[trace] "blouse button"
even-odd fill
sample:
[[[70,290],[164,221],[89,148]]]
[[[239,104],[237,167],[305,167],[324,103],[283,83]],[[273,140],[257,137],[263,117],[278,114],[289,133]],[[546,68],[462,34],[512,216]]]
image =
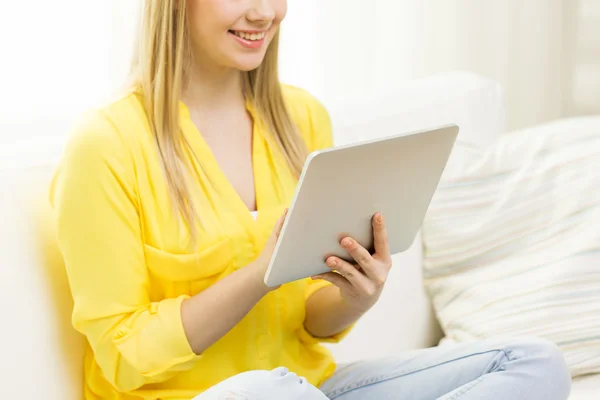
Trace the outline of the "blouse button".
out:
[[[127,330],[124,328],[120,328],[115,334],[115,339],[119,339],[125,337],[127,333]]]

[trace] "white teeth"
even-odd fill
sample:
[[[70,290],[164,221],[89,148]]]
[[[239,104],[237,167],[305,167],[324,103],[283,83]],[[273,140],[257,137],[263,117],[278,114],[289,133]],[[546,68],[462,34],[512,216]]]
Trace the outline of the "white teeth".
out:
[[[254,41],[263,39],[266,35],[266,32],[256,33],[249,33],[236,31],[232,31],[234,34],[244,39]]]

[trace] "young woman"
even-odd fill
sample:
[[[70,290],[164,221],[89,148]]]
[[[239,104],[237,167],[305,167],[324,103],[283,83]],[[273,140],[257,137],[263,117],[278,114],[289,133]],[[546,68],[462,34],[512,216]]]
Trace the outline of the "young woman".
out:
[[[326,261],[333,272],[270,289],[261,282],[305,158],[310,151],[333,145],[329,118],[323,106],[304,90],[279,84],[277,73],[278,29],[286,13],[286,0],[146,0],[130,91],[117,100],[84,116],[68,146],[53,184],[51,196],[56,211],[59,243],[63,253],[74,300],[73,324],[88,340],[85,362],[85,399],[148,399],[325,398],[346,400],[365,399],[567,399],[571,382],[561,354],[553,344],[535,339],[487,341],[413,352],[383,360],[337,366],[320,342],[339,340],[379,298],[391,264],[384,219],[379,213],[372,218],[377,250],[373,256],[349,237],[339,243],[357,260],[355,265],[333,257]]]

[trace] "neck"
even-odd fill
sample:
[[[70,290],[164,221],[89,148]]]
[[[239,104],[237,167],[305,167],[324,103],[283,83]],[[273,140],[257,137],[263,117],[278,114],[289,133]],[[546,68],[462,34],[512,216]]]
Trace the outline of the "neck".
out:
[[[193,109],[212,109],[226,107],[239,103],[244,104],[245,101],[242,89],[242,74],[238,69],[219,67],[212,68],[205,66],[196,66],[192,71],[183,93],[183,100],[187,106]]]

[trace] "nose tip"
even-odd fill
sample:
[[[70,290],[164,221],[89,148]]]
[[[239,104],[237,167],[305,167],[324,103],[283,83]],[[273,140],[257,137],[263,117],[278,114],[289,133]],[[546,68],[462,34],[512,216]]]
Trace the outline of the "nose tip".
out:
[[[271,6],[269,1],[257,0],[255,5],[252,9],[248,14],[248,19],[251,21],[260,22],[258,21],[265,22],[269,22],[274,19],[276,14],[274,8]]]

